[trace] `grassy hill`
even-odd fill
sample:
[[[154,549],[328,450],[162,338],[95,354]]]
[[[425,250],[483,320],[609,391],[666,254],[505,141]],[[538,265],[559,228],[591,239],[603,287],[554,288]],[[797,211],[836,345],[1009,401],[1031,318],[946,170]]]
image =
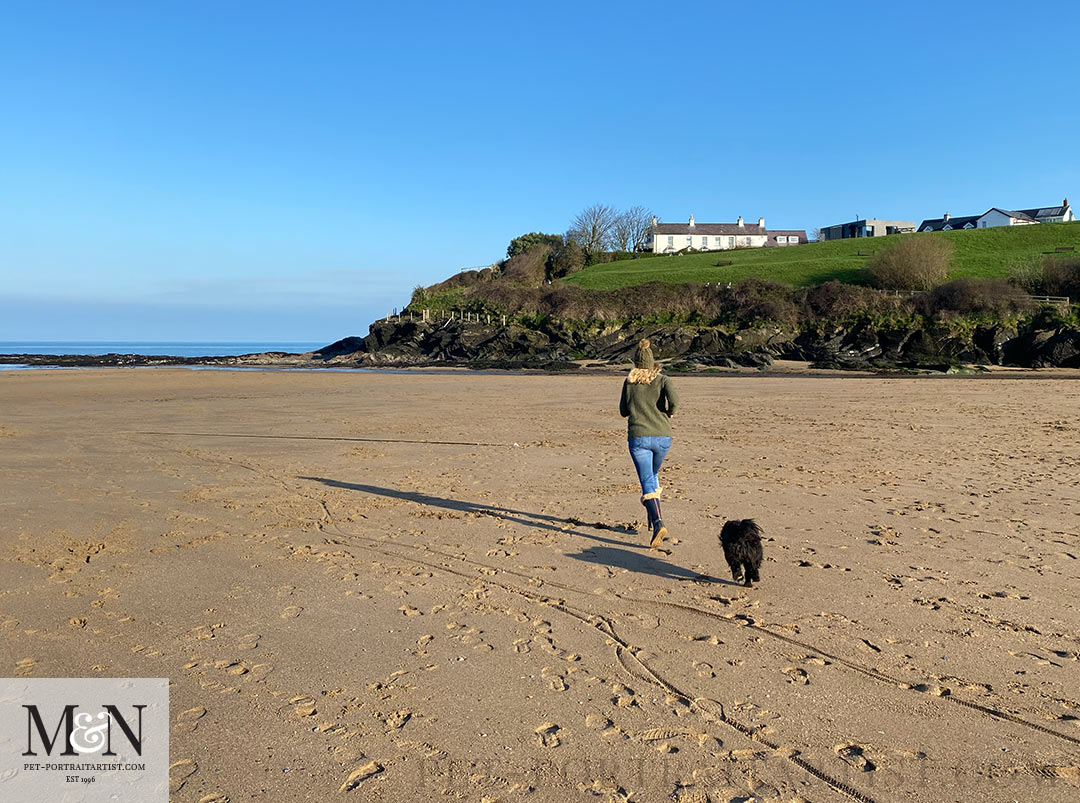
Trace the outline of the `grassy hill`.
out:
[[[628,260],[590,266],[568,277],[566,281],[585,288],[608,289],[654,281],[677,282],[735,282],[751,275],[795,286],[815,285],[833,279],[849,283],[859,283],[862,269],[870,257],[858,254],[860,250],[880,250],[888,247],[900,237],[940,237],[953,241],[955,250],[950,277],[1008,277],[1011,265],[1049,253],[1059,246],[1075,246],[1080,255],[1080,221],[1064,224],[1047,224],[843,240],[784,247],[709,252]],[[732,260],[732,265],[717,266],[716,261]]]

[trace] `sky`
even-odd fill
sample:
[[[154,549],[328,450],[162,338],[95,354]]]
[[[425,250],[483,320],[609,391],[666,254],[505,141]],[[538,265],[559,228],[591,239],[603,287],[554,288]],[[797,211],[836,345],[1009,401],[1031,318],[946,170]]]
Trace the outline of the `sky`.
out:
[[[527,231],[564,232],[576,213],[592,203],[648,207],[664,221],[724,222],[765,217],[769,228],[814,228],[864,217],[909,220],[1056,204],[1080,193],[1080,108],[1075,53],[1080,4],[823,2],[380,2],[25,1],[6,4],[0,42],[0,340],[326,341],[365,333],[372,320],[407,303],[413,287],[503,258],[509,239]]]

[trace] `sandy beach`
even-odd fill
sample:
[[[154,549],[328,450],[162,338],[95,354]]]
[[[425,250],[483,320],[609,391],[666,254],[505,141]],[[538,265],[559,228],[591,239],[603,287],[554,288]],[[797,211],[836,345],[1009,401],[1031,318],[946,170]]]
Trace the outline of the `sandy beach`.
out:
[[[168,677],[171,682],[171,798],[176,801],[714,801],[1074,801],[1080,793],[1080,382],[1061,379],[894,379],[842,377],[677,377],[682,403],[662,481],[670,554],[651,552],[618,408],[619,376],[229,372],[174,369],[5,372],[0,377],[0,650],[7,676]],[[731,582],[716,536],[725,518],[757,518],[767,537],[761,584],[749,590]]]

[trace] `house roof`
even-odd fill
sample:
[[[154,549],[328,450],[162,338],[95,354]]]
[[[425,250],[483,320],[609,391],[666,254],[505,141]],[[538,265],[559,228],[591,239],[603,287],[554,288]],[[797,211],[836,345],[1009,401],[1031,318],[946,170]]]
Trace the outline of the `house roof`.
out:
[[[759,225],[746,223],[741,227],[736,223],[697,223],[692,227],[687,223],[658,223],[654,228],[654,234],[659,235],[757,235],[767,235],[767,230]]]
[[[1022,220],[1027,220],[1033,222],[1037,222],[1035,217],[1031,215],[1026,211],[1022,210],[1006,210],[995,207],[987,211],[983,216],[991,212],[996,211],[1004,215]]]
[[[974,226],[976,221],[983,215],[975,215],[973,216],[955,216],[948,218],[927,219],[922,221],[917,228],[918,231],[924,231],[928,226],[934,231],[942,231],[947,224],[952,229],[963,228],[966,223],[970,223]]]
[[[808,243],[808,238],[805,230],[767,230],[768,239],[766,245],[776,245],[775,240],[777,236],[786,236],[788,237],[795,236],[799,244]]]
[[[1034,219],[1050,217],[1060,217],[1065,215],[1069,208],[1068,206],[1055,206],[1051,207],[1045,207],[1016,210]]]

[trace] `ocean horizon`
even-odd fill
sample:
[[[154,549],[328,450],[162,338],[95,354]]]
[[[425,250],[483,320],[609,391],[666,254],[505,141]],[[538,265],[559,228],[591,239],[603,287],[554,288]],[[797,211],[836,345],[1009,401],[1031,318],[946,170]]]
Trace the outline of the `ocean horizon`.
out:
[[[32,354],[45,355],[77,355],[98,356],[112,353],[180,357],[215,357],[275,351],[291,353],[304,353],[324,347],[330,342],[270,341],[210,341],[202,342],[180,341],[0,341],[0,355]]]

